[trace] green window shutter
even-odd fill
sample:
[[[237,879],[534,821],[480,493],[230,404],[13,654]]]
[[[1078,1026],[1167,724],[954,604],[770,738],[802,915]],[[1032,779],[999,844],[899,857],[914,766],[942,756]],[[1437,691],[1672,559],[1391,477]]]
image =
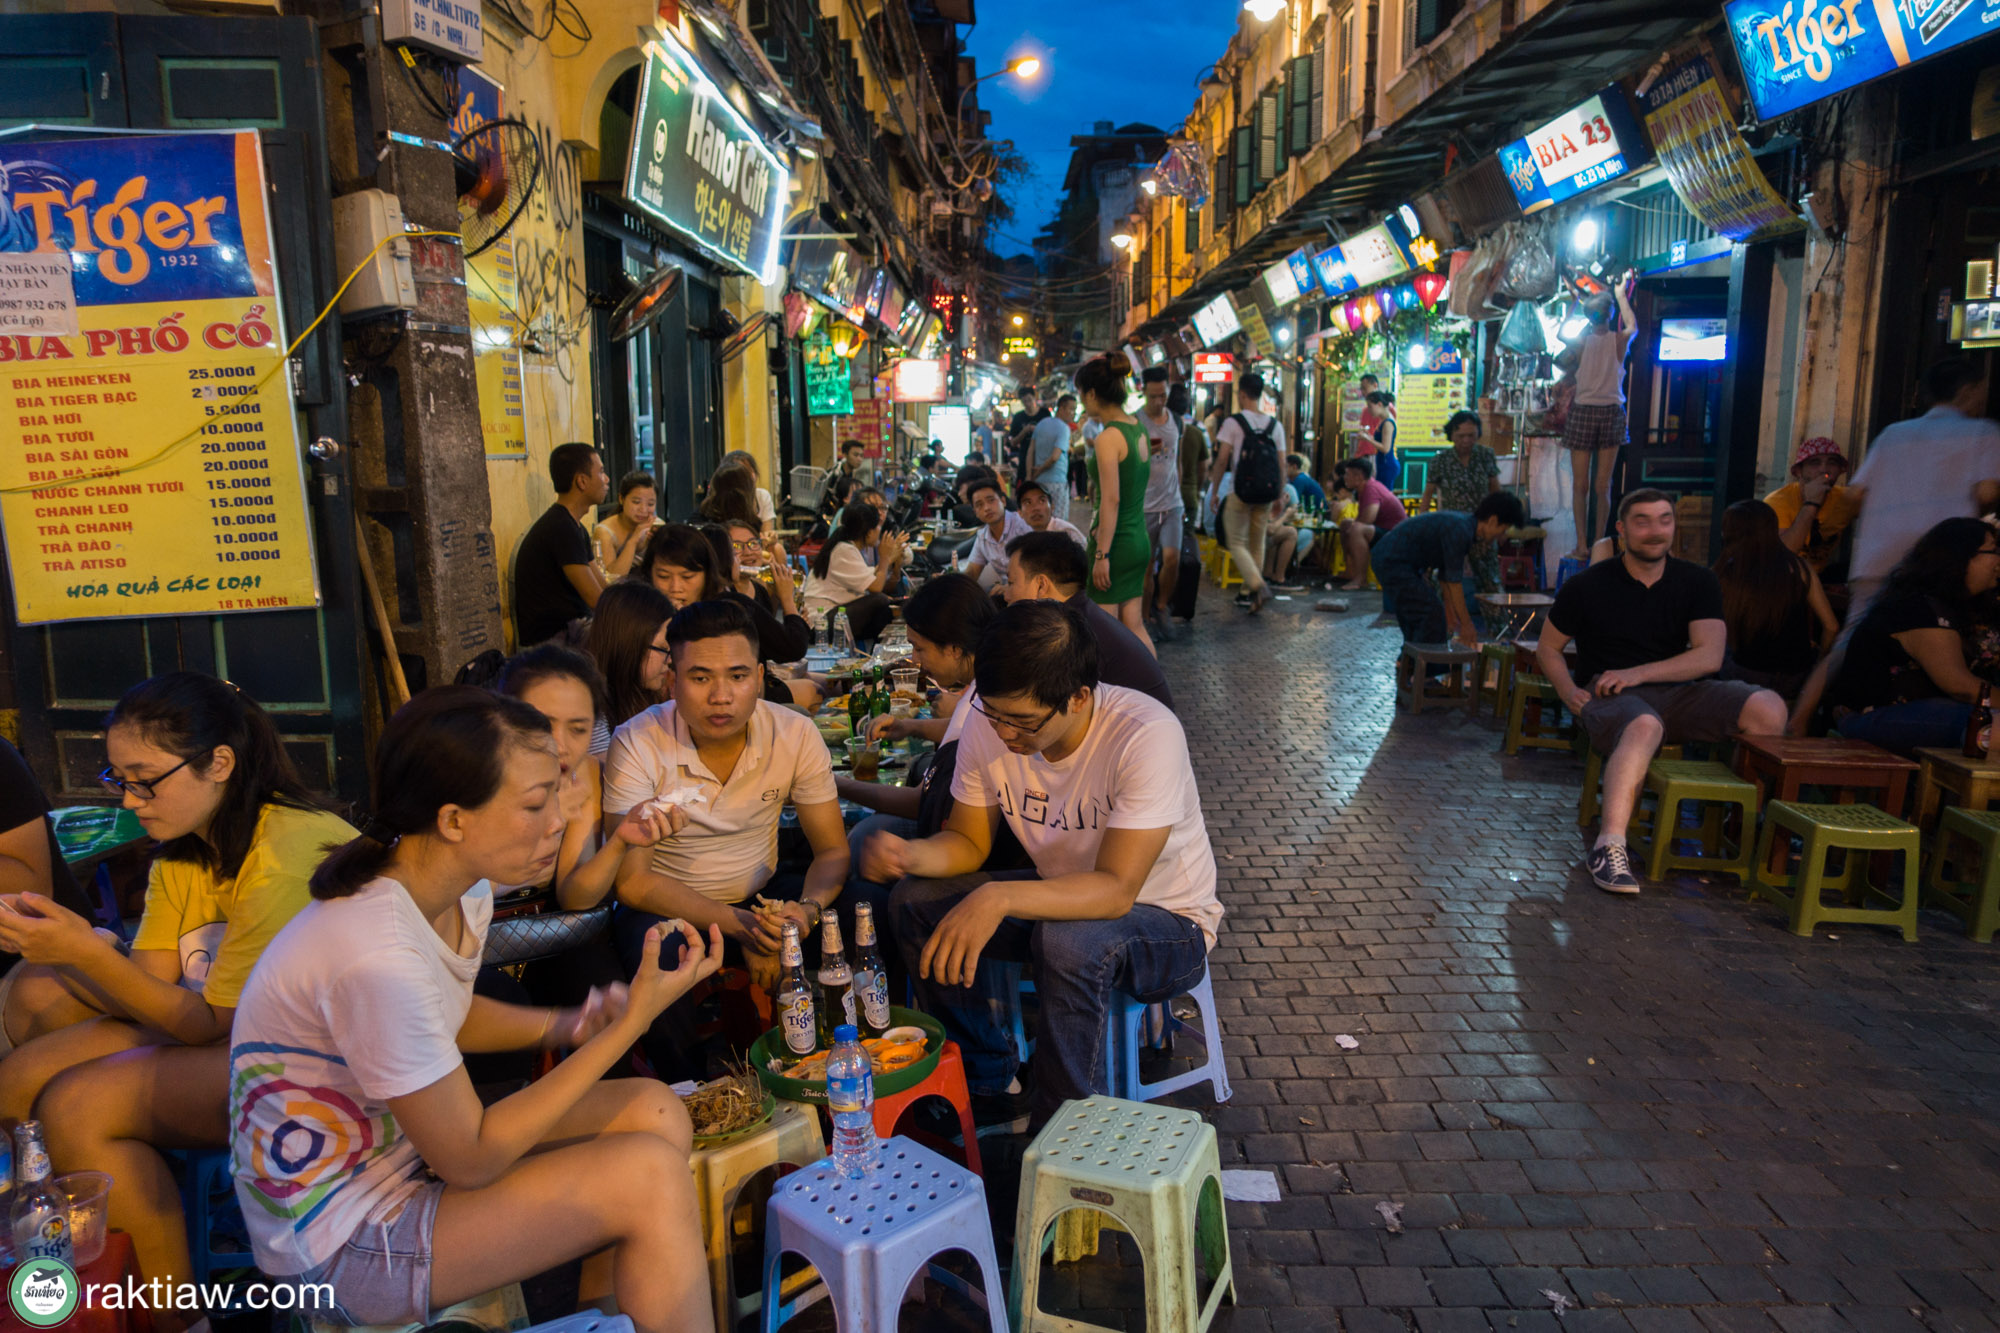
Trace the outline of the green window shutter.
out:
[[[1315,69],[1318,62],[1311,52],[1292,59],[1288,68],[1286,80],[1289,96],[1288,141],[1289,156],[1298,157],[1307,152],[1319,138],[1315,129]]]
[[[1255,150],[1255,125],[1238,127],[1235,132],[1234,170],[1234,202],[1239,209],[1249,203],[1253,193],[1253,178]]]
[[[1191,256],[1200,249],[1200,235],[1201,209],[1190,201],[1184,201],[1184,225],[1183,248]]]
[[[1325,113],[1325,89],[1328,67],[1326,43],[1324,39],[1313,54],[1313,72],[1309,119],[1311,142],[1315,144],[1327,133],[1328,125]]]
[[[1284,106],[1281,86],[1275,82],[1259,97],[1260,122],[1257,149],[1257,182],[1260,187],[1268,184],[1282,175],[1284,158]]]

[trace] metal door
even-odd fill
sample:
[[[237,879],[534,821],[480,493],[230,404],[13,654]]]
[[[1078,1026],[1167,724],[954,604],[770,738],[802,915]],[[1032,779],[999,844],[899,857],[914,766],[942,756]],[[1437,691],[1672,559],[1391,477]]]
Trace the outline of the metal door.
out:
[[[368,780],[363,721],[352,514],[344,449],[327,460],[307,459],[307,484],[323,604],[318,610],[92,621],[23,628],[13,622],[9,586],[0,579],[8,626],[4,649],[23,750],[57,802],[102,797],[93,775],[104,765],[101,717],[127,687],[148,676],[179,668],[208,671],[234,681],[271,711],[303,775],[314,788],[347,800],[365,800]],[[258,128],[262,135],[286,332],[293,337],[311,321],[337,285],[332,258],[330,180],[324,141],[319,43],[311,21],[292,18],[170,18],[89,14],[0,18],[0,123],[147,129]],[[334,313],[299,350],[293,368],[302,442],[346,439],[346,397],[341,380],[341,321]]]

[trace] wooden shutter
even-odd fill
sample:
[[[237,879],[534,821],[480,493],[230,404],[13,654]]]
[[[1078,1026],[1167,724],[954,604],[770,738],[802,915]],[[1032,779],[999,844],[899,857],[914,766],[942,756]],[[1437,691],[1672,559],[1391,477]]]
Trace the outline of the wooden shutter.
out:
[[[1252,196],[1256,149],[1256,124],[1239,127],[1235,130],[1233,200],[1238,208],[1248,205]]]
[[[1309,121],[1310,125],[1311,141],[1316,144],[1327,132],[1329,127],[1326,115],[1327,42],[1323,36],[1313,55],[1313,74]]]
[[[1184,222],[1183,245],[1185,252],[1192,257],[1199,249],[1200,243],[1201,209],[1190,200],[1184,200]]]
[[[1281,85],[1275,81],[1258,97],[1258,134],[1256,148],[1256,184],[1261,188],[1277,178],[1283,171],[1283,130],[1285,110]]]
[[[1337,54],[1334,73],[1336,85],[1335,95],[1336,119],[1343,124],[1353,115],[1353,75],[1356,13],[1350,8],[1337,19]]]
[[[1315,70],[1318,63],[1316,56],[1309,51],[1293,59],[1289,64],[1286,82],[1289,95],[1288,134],[1288,156],[1300,157],[1317,141],[1316,118]]]

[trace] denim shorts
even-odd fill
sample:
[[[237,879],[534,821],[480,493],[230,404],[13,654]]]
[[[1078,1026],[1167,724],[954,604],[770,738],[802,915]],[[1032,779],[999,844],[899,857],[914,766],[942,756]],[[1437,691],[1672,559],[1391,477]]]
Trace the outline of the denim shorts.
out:
[[[332,1288],[334,1306],[330,1317],[349,1326],[423,1324],[431,1323],[432,1243],[438,1204],[445,1187],[441,1181],[425,1180],[387,1218],[366,1220],[331,1258],[291,1280],[299,1284],[326,1284]]]

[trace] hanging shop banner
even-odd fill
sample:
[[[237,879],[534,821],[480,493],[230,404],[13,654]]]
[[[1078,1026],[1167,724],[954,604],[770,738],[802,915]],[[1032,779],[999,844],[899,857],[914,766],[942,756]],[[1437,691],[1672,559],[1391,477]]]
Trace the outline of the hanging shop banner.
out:
[[[806,379],[808,416],[839,416],[851,413],[854,407],[851,379],[852,362],[837,352],[823,328],[805,340],[802,351]]]
[[[945,399],[945,374],[943,361],[931,359],[905,358],[896,363],[893,373],[893,399],[897,402],[937,403]]]
[[[0,369],[11,448],[0,452],[0,518],[20,623],[312,607],[319,602],[300,447],[279,309],[259,135],[244,131],[0,144],[0,250],[64,256],[72,262],[77,336],[0,335]]]
[[[1226,353],[1199,352],[1193,355],[1193,377],[1196,384],[1226,384],[1234,379],[1233,357]]]
[[[1400,448],[1429,448],[1447,443],[1443,428],[1452,414],[1468,406],[1468,379],[1461,355],[1448,341],[1430,347],[1423,367],[1399,369],[1396,411],[1398,422],[1397,441]]]
[[[1719,235],[1738,242],[1759,240],[1802,228],[1803,224],[1768,181],[1736,127],[1736,119],[1707,59],[1696,56],[1667,74],[1648,91],[1645,128],[1674,191],[1689,211]]]
[[[518,290],[514,265],[514,237],[510,233],[481,253],[466,260],[468,303],[471,323],[474,364],[486,458],[515,459],[527,457],[521,355],[518,346]],[[455,140],[503,116],[502,87],[475,68],[460,70],[460,100],[451,127]]]
[[[789,275],[793,286],[832,310],[844,314],[854,305],[861,274],[861,261],[838,239],[814,238],[795,241]]]
[[[1263,358],[1274,358],[1277,354],[1277,345],[1263,312],[1254,301],[1246,301],[1235,308],[1241,329],[1249,338],[1256,355]]]
[[[1317,252],[1313,258],[1313,267],[1321,290],[1330,299],[1356,290],[1359,285],[1348,268],[1343,254],[1339,245],[1331,245]]]
[[[775,280],[778,245],[789,196],[789,177],[783,162],[767,147],[689,52],[664,30],[657,30],[648,51],[624,185],[625,196],[639,209],[667,225],[713,257],[768,284]]]
[[[1267,267],[1261,276],[1263,291],[1260,295],[1269,302],[1271,310],[1275,312],[1297,301],[1301,294],[1301,289],[1288,260],[1282,260]]]
[[[873,395],[869,398],[854,400],[851,414],[840,417],[835,424],[836,441],[859,440],[864,444],[864,457],[878,460],[885,457],[893,426],[893,410],[889,395],[889,376],[876,376]]]
[[[2000,0],[1847,0],[1817,8],[1808,2],[1802,10],[1776,0],[1733,0],[1725,6],[1726,21],[1742,68],[1750,100],[1762,122],[2000,30]]]
[[[1500,150],[1501,165],[1523,212],[1534,213],[1628,174],[1649,160],[1650,150],[1622,90],[1615,85]]]
[[[1240,330],[1241,324],[1234,304],[1225,293],[1217,297],[1194,313],[1192,323],[1197,336],[1203,346],[1212,346],[1225,341]]]

